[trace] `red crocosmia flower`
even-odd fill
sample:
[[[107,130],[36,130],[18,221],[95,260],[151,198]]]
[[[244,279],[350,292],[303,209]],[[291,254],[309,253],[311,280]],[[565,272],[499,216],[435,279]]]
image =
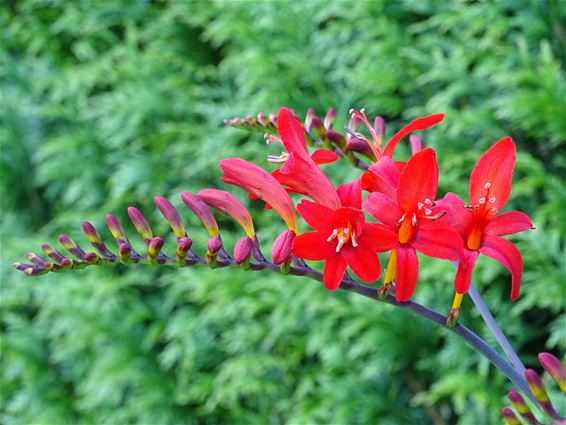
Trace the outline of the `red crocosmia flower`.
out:
[[[399,176],[399,183],[395,198],[385,193],[372,193],[364,203],[364,208],[371,215],[386,225],[396,236],[396,242],[389,261],[384,285],[388,285],[395,280],[396,284],[396,301],[408,301],[415,290],[418,278],[418,260],[416,251],[432,257],[456,261],[460,259],[463,246],[462,241],[457,232],[449,228],[443,220],[438,220],[446,213],[434,204],[438,181],[438,170],[434,150],[427,148],[412,156]]]
[[[281,108],[277,121],[277,125],[281,143],[285,146],[287,152],[279,158],[271,158],[271,162],[284,162],[283,166],[271,174],[280,182],[291,191],[309,196],[318,203],[333,209],[340,208],[340,200],[331,182],[318,166],[315,160],[319,163],[329,162],[333,158],[332,154],[321,152],[313,154],[314,160],[309,154],[303,128],[300,121],[295,117],[292,111],[286,108]],[[272,137],[271,140],[278,140]]]
[[[297,207],[299,214],[315,231],[304,233],[296,237],[293,244],[293,254],[298,257],[309,260],[325,260],[323,275],[324,286],[329,290],[334,290],[339,287],[348,265],[361,280],[369,283],[379,279],[381,272],[381,267],[376,252],[382,252],[390,250],[396,243],[396,235],[384,225],[375,223],[367,223],[361,210],[361,193],[360,180],[340,186],[337,191],[340,197],[341,204],[338,208],[334,209],[319,203],[303,200]]]
[[[349,111],[352,117],[364,123],[370,133],[371,141],[361,134],[356,133],[355,136],[360,139],[365,140],[368,144],[377,161],[384,156],[393,157],[394,152],[399,142],[406,136],[415,131],[424,130],[437,124],[445,118],[445,113],[440,113],[418,118],[414,120],[395,134],[389,141],[382,145],[382,135],[378,134],[375,128],[371,126],[366,116],[364,108],[359,111],[353,109]]]
[[[464,202],[456,195],[449,193],[437,203],[448,210],[453,227],[458,230],[465,244],[464,255],[458,267],[455,283],[456,295],[453,308],[459,308],[462,297],[470,287],[472,271],[479,254],[483,254],[498,261],[512,273],[511,299],[515,300],[519,295],[522,272],[522,257],[515,245],[500,237],[533,228],[530,218],[521,212],[515,211],[499,214],[506,203],[510,193],[515,162],[516,148],[511,138],[505,137],[492,146],[478,161],[471,174],[469,188],[469,198],[470,206],[465,206]]]

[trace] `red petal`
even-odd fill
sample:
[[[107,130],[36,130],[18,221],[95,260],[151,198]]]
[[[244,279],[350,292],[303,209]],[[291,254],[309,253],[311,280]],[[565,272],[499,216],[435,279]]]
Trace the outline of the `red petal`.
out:
[[[515,165],[515,145],[510,137],[505,137],[492,146],[488,151],[484,153],[475,166],[471,174],[470,181],[470,205],[478,205],[479,199],[486,198],[486,203],[498,209],[502,209],[508,199],[511,188],[514,167]],[[488,182],[490,184],[489,193],[485,186]],[[495,202],[491,203],[488,200],[495,197]]]
[[[434,222],[428,222],[424,220],[420,220],[418,225],[417,232],[412,242],[412,246],[420,252],[430,257],[455,261],[460,261],[464,245],[463,240],[459,234],[453,229],[440,225]]]
[[[424,117],[421,117],[414,120],[394,135],[387,143],[384,150],[384,155],[387,156],[392,157],[396,147],[399,141],[409,134],[414,131],[424,130],[430,127],[435,125],[443,120],[446,114],[439,113]]]
[[[336,255],[335,249],[336,243],[326,241],[328,236],[320,232],[307,232],[297,236],[294,240],[292,251],[294,256],[304,259],[317,261],[318,260],[324,260],[332,257]]]
[[[390,226],[396,226],[397,221],[402,217],[403,213],[396,201],[396,200],[380,193],[372,193],[363,203],[363,208],[374,218]]]
[[[337,190],[339,196],[343,207],[350,207],[358,209],[362,209],[361,179],[358,179],[352,182],[343,184],[338,187]]]
[[[311,159],[317,164],[325,164],[334,162],[339,159],[339,155],[333,151],[325,149],[321,149],[314,151],[312,155],[311,154]]]
[[[299,214],[307,223],[310,226],[314,229],[322,232],[329,231],[331,232],[334,228],[334,210],[331,209],[323,205],[307,200],[303,200],[297,207]]]
[[[395,193],[396,187],[392,186],[379,176],[370,171],[364,173],[361,177],[362,185],[362,189],[369,192],[376,192],[383,193],[391,197],[395,197]]]
[[[466,230],[470,227],[473,217],[473,213],[471,209],[465,208],[464,202],[456,195],[449,192],[440,200],[436,201],[437,209],[438,209],[448,212],[442,219],[445,223],[449,225],[463,237],[466,235]]]
[[[278,132],[285,147],[288,152],[297,154],[300,156],[308,156],[308,150],[306,146],[306,141],[303,128],[300,122],[289,108],[280,108],[277,124]]]
[[[409,212],[417,209],[417,202],[423,203],[428,198],[432,203],[436,195],[438,180],[438,168],[434,150],[427,148],[412,156],[407,163],[400,177],[400,181],[397,193],[397,198],[399,205],[404,211]]]
[[[332,258],[328,259],[325,264],[323,272],[323,279],[325,287],[329,290],[335,290],[339,287],[342,280],[344,276],[347,264],[343,257],[341,255],[337,255]]]
[[[362,234],[358,237],[358,241],[366,245],[374,252],[385,252],[394,249],[398,243],[398,236],[389,226],[375,223],[364,223],[362,227]]]
[[[524,213],[516,211],[512,211],[497,216],[487,224],[484,230],[484,234],[487,236],[499,236],[517,233],[523,231],[528,230],[533,228],[530,218]]]
[[[519,251],[514,244],[502,238],[496,237],[492,237],[485,240],[482,247],[478,250],[483,254],[494,259],[500,263],[510,271],[512,275],[512,280],[511,299],[515,300],[519,295],[523,264],[522,263],[522,257]]]
[[[402,302],[409,301],[416,287],[418,279],[418,259],[415,249],[408,247],[400,247],[397,248],[396,285],[396,289],[395,296],[397,301]]]
[[[396,189],[399,184],[400,174],[400,169],[397,164],[389,157],[383,157],[374,164],[369,167],[369,170],[375,174],[380,177],[392,187]],[[404,162],[403,165],[404,168]]]
[[[378,280],[381,274],[381,268],[377,254],[368,248],[361,244],[357,248],[350,245],[344,247],[340,252],[354,273],[363,281],[367,283],[370,283]]]
[[[460,294],[464,294],[468,292],[471,282],[472,273],[479,253],[478,251],[472,251],[464,248],[462,260],[459,263],[455,279],[455,288],[456,292]]]

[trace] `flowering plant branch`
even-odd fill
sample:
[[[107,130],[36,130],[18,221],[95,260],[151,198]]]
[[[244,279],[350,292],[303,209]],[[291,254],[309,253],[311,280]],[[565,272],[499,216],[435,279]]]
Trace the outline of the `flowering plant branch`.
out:
[[[343,289],[399,307],[408,309],[458,335],[493,364],[544,413],[554,420],[560,419],[535,372],[524,367],[471,282],[473,268],[480,253],[492,258],[510,270],[512,278],[511,299],[518,298],[522,271],[522,257],[516,247],[501,236],[534,228],[528,216],[518,211],[500,213],[509,197],[515,160],[515,144],[509,137],[499,140],[481,157],[471,173],[469,205],[452,192],[437,200],[439,172],[435,152],[412,133],[441,123],[445,114],[436,114],[414,120],[384,143],[385,121],[377,116],[371,125],[364,111],[350,111],[351,119],[344,135],[333,129],[334,109],[322,120],[310,109],[304,124],[288,108],[282,108],[279,114],[226,121],[229,125],[263,131],[268,143],[279,143],[285,148],[280,156],[269,156],[268,161],[282,166],[270,173],[250,162],[237,158],[221,160],[222,181],[245,189],[251,198],[261,199],[282,218],[287,228],[273,242],[270,262],[262,252],[251,215],[243,203],[228,191],[206,188],[197,193],[182,192],[182,201],[201,221],[209,236],[206,253],[196,253],[177,209],[163,196],[154,197],[156,205],[174,233],[177,243],[175,255],[170,257],[163,252],[164,238],[154,234],[142,212],[131,206],[127,214],[145,245],[145,252],[135,251],[118,218],[110,214],[106,215],[106,223],[117,245],[117,252],[110,250],[93,225],[85,220],[82,227],[87,239],[97,252],[87,252],[65,234],[58,241],[74,258],[64,255],[48,244],[41,245],[46,258],[33,253],[27,253],[28,263],[15,263],[14,267],[29,276],[99,265],[140,263],[181,267],[207,264],[211,268],[235,266],[248,270],[270,270],[290,275],[303,276],[322,282],[328,290]],[[449,314],[445,316],[411,300],[417,285],[419,268],[417,251],[427,256],[452,261],[457,265],[454,300]],[[510,361],[458,321],[462,299],[468,292]],[[335,187],[319,166],[344,157],[363,172],[356,180]],[[244,235],[236,242],[231,256],[224,245],[213,210],[231,217],[242,229]],[[542,364],[562,388],[566,372],[558,360],[545,353]],[[396,146],[409,135],[412,155],[406,162],[393,160]],[[378,252],[390,252],[383,284],[378,288],[369,287],[382,276]],[[512,391],[509,398],[520,415],[526,411],[517,393]],[[311,268],[305,261],[325,261],[322,273]],[[296,212],[313,230],[300,233]],[[501,414],[508,423],[515,421],[507,407]],[[305,198],[296,205],[289,193]],[[365,284],[358,282],[347,273],[347,267]],[[361,124],[365,126],[368,136],[359,131]],[[308,146],[319,148],[311,153]]]

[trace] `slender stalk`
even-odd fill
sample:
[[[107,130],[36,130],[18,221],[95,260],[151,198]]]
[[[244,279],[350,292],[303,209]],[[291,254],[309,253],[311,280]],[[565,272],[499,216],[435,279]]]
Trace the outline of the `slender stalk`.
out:
[[[504,333],[498,325],[486,304],[474,285],[473,283],[472,283],[468,292],[471,298],[483,319],[500,346],[516,370],[522,375],[524,375],[525,367],[511,345]]]

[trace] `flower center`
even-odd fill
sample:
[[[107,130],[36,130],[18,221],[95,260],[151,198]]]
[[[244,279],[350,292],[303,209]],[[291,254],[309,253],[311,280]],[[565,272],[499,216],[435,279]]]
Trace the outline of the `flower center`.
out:
[[[329,242],[337,238],[338,242],[336,248],[336,252],[340,252],[340,251],[345,244],[350,241],[353,247],[357,247],[358,245],[355,233],[352,228],[351,224],[348,220],[343,226],[333,229],[331,234],[327,240]]]
[[[412,238],[415,232],[415,227],[417,223],[417,219],[416,214],[404,214],[397,224],[401,226],[400,227],[398,232],[398,236],[399,242],[404,244],[409,242]]]

